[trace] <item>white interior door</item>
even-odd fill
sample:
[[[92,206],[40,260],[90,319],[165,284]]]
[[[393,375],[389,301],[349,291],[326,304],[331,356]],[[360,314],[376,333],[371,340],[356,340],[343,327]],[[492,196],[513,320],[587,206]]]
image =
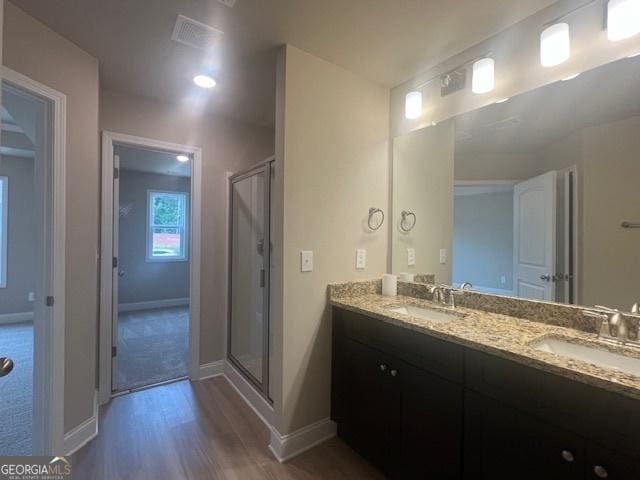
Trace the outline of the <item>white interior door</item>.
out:
[[[557,172],[553,171],[514,185],[514,292],[516,296],[526,298],[551,301],[555,300],[555,290],[553,282],[555,273],[556,225],[556,192]]]
[[[118,290],[119,268],[118,264],[119,250],[119,182],[120,160],[118,155],[114,155],[113,195],[113,239],[112,243],[113,247],[112,280],[112,391],[117,390],[117,357],[118,335],[118,318],[119,314],[118,309],[119,302],[118,297]]]

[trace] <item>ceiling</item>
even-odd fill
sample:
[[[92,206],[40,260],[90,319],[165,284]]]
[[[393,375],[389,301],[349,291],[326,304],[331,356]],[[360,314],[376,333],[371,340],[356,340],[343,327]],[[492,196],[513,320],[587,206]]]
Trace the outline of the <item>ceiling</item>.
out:
[[[238,0],[232,9],[213,0],[164,0],[142,1],[118,0],[10,0],[15,4],[99,59],[101,84],[106,89],[178,102],[195,94],[191,79],[203,64],[210,62],[217,66],[219,84],[206,99],[208,110],[255,124],[273,127],[275,106],[275,66],[277,46],[288,43],[343,67],[380,85],[393,87],[555,2],[551,0],[409,0]],[[223,30],[225,34],[215,58],[204,58],[201,52],[171,41],[171,34],[178,13]]]
[[[640,115],[640,57],[617,61],[584,73],[575,79],[555,83],[515,97],[504,103],[491,105],[460,116],[456,118],[456,154],[491,153],[505,154],[512,153],[535,153],[546,146],[568,136],[572,133],[584,128]]]
[[[121,170],[169,175],[187,177],[191,177],[191,162],[179,162],[176,158],[177,154],[158,151],[134,147],[116,145],[114,149],[114,153],[119,156]]]

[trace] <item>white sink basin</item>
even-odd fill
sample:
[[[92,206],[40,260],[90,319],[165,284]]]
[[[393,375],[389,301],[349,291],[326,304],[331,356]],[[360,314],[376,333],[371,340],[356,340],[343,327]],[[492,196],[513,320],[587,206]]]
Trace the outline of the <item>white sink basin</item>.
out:
[[[446,323],[460,318],[457,315],[430,309],[418,307],[410,305],[402,305],[390,307],[387,309],[392,312],[397,313],[438,323]]]
[[[640,359],[613,353],[603,349],[594,348],[571,342],[559,339],[549,338],[535,342],[532,346],[538,350],[586,362],[605,368],[631,374],[640,377]]]

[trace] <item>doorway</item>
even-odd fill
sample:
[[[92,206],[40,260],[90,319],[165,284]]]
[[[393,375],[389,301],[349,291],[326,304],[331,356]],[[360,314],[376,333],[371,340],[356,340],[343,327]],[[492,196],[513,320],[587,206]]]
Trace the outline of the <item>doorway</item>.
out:
[[[197,148],[107,132],[103,133],[103,176],[102,239],[100,377],[100,401],[105,404],[111,396],[189,377],[197,379],[199,368],[199,343],[200,193],[201,151]]]
[[[65,452],[63,417],[64,405],[64,360],[65,206],[64,202],[65,114],[66,99],[64,95],[3,66],[2,71],[2,102],[0,113],[2,135],[0,143],[0,358],[0,455],[42,455]]]

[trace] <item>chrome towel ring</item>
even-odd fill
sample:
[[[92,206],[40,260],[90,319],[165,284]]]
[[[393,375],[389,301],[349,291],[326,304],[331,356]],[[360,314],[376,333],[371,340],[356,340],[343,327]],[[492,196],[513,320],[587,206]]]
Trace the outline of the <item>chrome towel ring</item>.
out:
[[[372,231],[376,231],[377,230],[383,225],[385,217],[384,213],[381,209],[373,207],[369,209],[368,221],[367,222],[369,227]],[[376,214],[380,214],[381,215],[381,219],[377,225],[373,222],[373,219]]]
[[[400,229],[405,233],[409,232],[415,227],[417,219],[415,213],[408,211],[401,211]],[[408,217],[413,217],[413,221],[408,224]]]

